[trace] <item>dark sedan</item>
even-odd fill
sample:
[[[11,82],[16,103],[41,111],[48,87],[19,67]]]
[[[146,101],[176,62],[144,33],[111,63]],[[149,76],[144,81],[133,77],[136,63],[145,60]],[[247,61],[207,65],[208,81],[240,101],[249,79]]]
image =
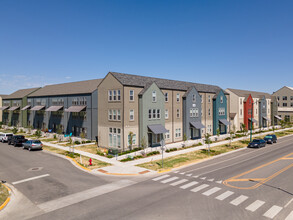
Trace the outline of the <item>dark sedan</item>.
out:
[[[262,139],[255,139],[247,145],[249,146],[247,147],[252,148],[256,148],[265,147],[266,145],[266,141]]]
[[[266,143],[271,143],[269,144],[276,143],[277,142],[277,138],[276,135],[267,135],[264,137],[264,141],[265,139]]]

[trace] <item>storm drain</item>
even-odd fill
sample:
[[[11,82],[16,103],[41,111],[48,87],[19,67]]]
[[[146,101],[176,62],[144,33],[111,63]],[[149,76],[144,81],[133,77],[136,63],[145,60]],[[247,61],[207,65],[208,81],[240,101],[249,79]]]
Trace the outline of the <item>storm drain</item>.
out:
[[[43,169],[43,167],[35,167],[28,169],[28,171],[39,171]]]

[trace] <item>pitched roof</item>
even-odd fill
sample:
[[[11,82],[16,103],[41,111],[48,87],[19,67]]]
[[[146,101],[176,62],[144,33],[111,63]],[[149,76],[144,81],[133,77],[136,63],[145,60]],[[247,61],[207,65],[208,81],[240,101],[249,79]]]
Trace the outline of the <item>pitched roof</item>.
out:
[[[293,87],[285,86],[288,88],[292,90],[293,90]]]
[[[2,98],[5,99],[20,99],[26,96],[27,96],[33,92],[41,88],[39,87],[37,88],[21,89],[16,91],[16,92],[13,93]]]
[[[44,86],[44,87],[29,95],[29,97],[33,97],[50,96],[62,95],[79,94],[84,94],[91,93],[96,90],[102,79],[93,79],[95,80],[90,80],[74,82],[69,83],[57,84],[50,85]]]
[[[8,95],[4,95],[0,94],[0,96],[2,99],[6,97]]]
[[[217,93],[221,88],[217,86],[204,84],[195,83],[189,82],[172,80],[159,78],[149,77],[136,75],[121,73],[114,72],[110,72],[122,85],[127,86],[145,87],[148,83],[152,82],[156,82],[156,83],[160,89],[167,89],[174,90],[187,91],[189,87],[190,87],[194,86],[198,92]]]
[[[269,99],[271,99],[271,95],[268,93],[253,91],[245,90],[233,89],[229,88],[226,90],[229,90],[238,96],[245,97],[247,97],[250,93],[252,97],[253,98],[262,98],[264,96]]]

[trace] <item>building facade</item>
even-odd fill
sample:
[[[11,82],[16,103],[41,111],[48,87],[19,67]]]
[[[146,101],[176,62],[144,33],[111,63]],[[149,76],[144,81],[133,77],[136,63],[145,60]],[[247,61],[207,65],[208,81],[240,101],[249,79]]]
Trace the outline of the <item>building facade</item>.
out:
[[[6,95],[0,95],[0,122],[2,122],[3,118],[2,120],[3,114],[3,113],[2,106],[3,108],[2,103],[2,99],[6,97]]]
[[[293,87],[284,86],[284,87],[273,93],[273,96],[276,97],[278,104],[278,116],[284,121],[293,123]]]

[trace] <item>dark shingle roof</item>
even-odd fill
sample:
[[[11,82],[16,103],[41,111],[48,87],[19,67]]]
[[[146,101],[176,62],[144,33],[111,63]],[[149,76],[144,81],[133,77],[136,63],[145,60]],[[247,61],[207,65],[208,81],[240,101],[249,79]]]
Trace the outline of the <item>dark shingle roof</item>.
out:
[[[217,86],[204,84],[195,83],[182,81],[171,80],[158,78],[142,76],[129,74],[113,72],[110,72],[122,85],[127,86],[145,87],[148,83],[152,82],[156,82],[156,83],[160,89],[165,89],[176,90],[187,91],[189,87],[190,87],[194,86],[198,92],[215,93],[222,89],[221,88]]]
[[[21,89],[16,91],[16,92],[13,93],[2,98],[5,99],[20,99],[26,96],[27,96],[33,92],[41,88],[39,87],[37,88]]]
[[[264,96],[269,99],[271,98],[271,95],[268,93],[253,91],[244,90],[234,89],[228,88],[228,90],[229,90],[235,94],[239,96],[244,97],[248,96],[250,93],[252,97],[255,98],[262,98]]]
[[[0,94],[0,96],[2,99],[8,96],[6,95]]]
[[[29,95],[29,97],[33,97],[50,96],[62,95],[79,94],[84,94],[91,93],[96,90],[102,79],[93,79],[95,80],[90,80],[75,82],[59,84],[48,85]]]

